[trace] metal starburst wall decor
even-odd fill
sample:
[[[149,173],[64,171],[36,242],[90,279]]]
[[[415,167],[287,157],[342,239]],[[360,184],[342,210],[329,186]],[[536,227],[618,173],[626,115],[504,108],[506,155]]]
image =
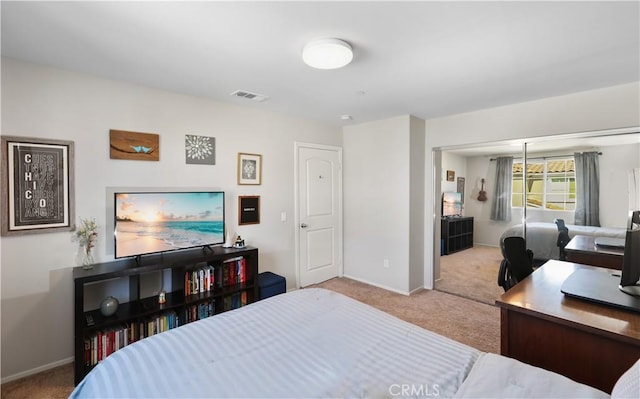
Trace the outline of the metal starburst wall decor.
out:
[[[211,137],[192,135],[185,135],[185,158],[187,164],[194,164],[215,165],[215,138]]]

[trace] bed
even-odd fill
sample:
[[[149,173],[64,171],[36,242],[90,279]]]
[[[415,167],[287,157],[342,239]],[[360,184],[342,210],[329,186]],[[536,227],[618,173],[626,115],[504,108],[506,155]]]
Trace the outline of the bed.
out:
[[[557,245],[558,233],[559,233],[555,223],[536,222],[528,222],[526,225],[527,232],[526,239],[527,248],[533,251],[534,259],[540,261],[544,261],[552,259],[559,259],[559,249]],[[624,238],[627,230],[620,228],[614,228],[587,226],[566,225],[568,229],[569,237],[572,238],[577,235]],[[504,237],[515,236],[523,237],[523,225],[519,224],[510,227],[505,230],[501,236],[500,241],[501,248],[503,248]]]
[[[336,397],[550,397],[607,398],[607,394],[561,376],[502,356],[482,352],[409,323],[338,293],[318,288],[308,288],[282,294],[147,338],[115,352],[95,367],[72,392],[71,398],[110,397],[170,397],[209,398],[240,397],[245,398]]]

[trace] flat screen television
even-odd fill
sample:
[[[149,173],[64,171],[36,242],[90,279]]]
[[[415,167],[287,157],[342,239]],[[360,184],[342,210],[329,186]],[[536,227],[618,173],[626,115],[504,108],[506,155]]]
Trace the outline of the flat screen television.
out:
[[[115,205],[115,229],[114,233],[115,251],[115,258],[139,256],[154,253],[198,247],[206,247],[224,243],[225,221],[225,210],[224,191],[203,191],[201,192],[118,192],[114,193]]]
[[[442,196],[442,216],[445,217],[462,216],[462,197],[461,193],[457,192],[444,192]]]

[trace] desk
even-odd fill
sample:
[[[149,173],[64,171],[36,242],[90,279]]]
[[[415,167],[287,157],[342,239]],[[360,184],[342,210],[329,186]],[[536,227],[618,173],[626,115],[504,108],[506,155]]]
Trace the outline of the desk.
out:
[[[609,393],[619,377],[640,358],[640,318],[638,314],[565,296],[560,291],[563,281],[577,268],[589,268],[607,273],[612,270],[554,260],[550,260],[495,301],[501,311],[501,354],[550,370]]]
[[[565,247],[567,261],[571,262],[602,267],[619,270],[622,269],[623,256],[624,250],[617,248],[600,247],[595,244],[595,237],[591,236],[575,235]]]

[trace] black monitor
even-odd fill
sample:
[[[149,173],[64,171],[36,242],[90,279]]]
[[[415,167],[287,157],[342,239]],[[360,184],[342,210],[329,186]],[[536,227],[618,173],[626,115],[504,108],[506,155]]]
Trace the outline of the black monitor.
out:
[[[637,211],[629,211],[627,227],[628,230],[631,230],[640,229],[640,210],[635,210]]]
[[[630,216],[630,229],[627,230],[626,234],[621,278],[619,288],[624,292],[630,295],[640,296],[640,228],[633,228],[632,219]],[[636,214],[640,216],[640,212]]]

